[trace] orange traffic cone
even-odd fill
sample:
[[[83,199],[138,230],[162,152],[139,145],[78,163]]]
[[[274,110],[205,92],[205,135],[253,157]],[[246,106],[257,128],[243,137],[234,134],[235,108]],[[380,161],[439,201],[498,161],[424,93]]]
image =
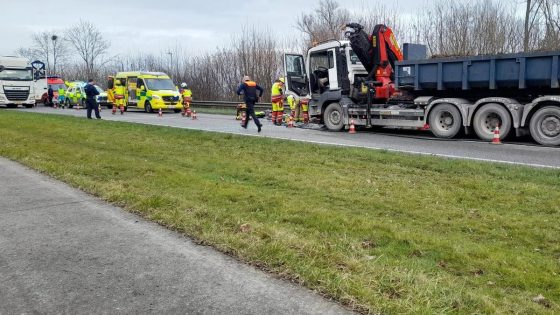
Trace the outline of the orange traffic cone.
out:
[[[241,126],[246,126],[247,124],[247,119],[246,112],[243,111],[242,113],[241,122]]]
[[[189,106],[186,110],[186,117],[192,117],[192,113],[190,109],[190,108]]]
[[[112,110],[112,114],[115,115],[117,110],[117,106],[115,105],[113,105]]]
[[[294,119],[291,115],[288,119],[288,123],[287,127],[290,128],[294,128]]]
[[[197,120],[198,119],[196,111],[192,111],[192,120]]]
[[[124,115],[125,109],[124,105],[121,105],[120,108],[120,114],[123,115]]]
[[[502,144],[501,140],[500,139],[500,131],[499,126],[496,126],[495,130],[494,131],[494,135],[493,139],[491,143],[497,145]]]
[[[163,113],[161,107],[158,112],[158,116],[161,117],[163,116]]]
[[[352,119],[350,122],[350,127],[349,132],[350,134],[354,134],[356,133],[355,124],[354,120]]]

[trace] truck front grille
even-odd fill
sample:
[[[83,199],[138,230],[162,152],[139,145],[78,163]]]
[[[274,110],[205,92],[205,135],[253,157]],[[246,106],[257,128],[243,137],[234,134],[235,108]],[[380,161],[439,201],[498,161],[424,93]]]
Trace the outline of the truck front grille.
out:
[[[25,90],[15,89],[8,89],[4,87],[4,93],[9,101],[24,101],[28,99],[30,93],[29,89]]]

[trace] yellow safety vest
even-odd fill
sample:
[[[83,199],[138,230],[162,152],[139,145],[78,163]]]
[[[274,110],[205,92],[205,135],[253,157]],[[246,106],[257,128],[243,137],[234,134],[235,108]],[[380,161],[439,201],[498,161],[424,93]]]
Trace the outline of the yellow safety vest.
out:
[[[182,92],[182,96],[185,98],[192,98],[192,91],[189,89],[184,89]]]
[[[281,85],[282,84],[277,82],[272,85],[271,94],[272,96],[276,96],[283,95],[283,91]]]

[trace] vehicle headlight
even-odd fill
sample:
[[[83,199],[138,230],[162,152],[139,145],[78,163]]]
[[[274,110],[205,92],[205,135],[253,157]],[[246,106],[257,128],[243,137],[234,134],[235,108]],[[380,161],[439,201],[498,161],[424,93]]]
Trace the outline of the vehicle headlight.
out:
[[[152,99],[159,100],[161,100],[161,97],[158,95],[152,95]]]
[[[4,95],[0,95],[0,100],[6,100],[6,97]]]

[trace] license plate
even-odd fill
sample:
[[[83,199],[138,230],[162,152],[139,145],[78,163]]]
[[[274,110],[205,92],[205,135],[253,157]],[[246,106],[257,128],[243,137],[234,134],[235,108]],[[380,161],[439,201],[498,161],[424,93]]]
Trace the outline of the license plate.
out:
[[[168,105],[167,108],[169,109],[173,109],[176,107],[172,105]]]

